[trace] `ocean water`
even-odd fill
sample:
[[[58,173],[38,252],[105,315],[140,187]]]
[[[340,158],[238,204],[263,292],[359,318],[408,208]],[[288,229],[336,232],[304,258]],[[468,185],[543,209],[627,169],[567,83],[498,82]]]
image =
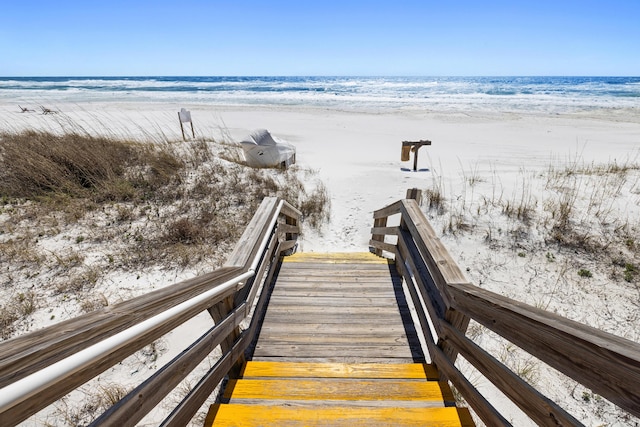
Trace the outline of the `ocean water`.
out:
[[[441,111],[459,111],[478,110],[482,111],[563,113],[599,109],[640,109],[640,77],[18,77],[0,77],[0,102],[7,103],[42,104],[97,102],[168,102],[221,105],[263,105],[316,107],[333,109],[382,111],[399,109]]]

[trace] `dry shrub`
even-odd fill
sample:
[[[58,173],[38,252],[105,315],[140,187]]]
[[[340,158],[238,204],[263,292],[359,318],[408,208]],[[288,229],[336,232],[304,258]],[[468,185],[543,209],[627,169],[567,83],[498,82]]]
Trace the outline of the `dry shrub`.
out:
[[[15,322],[28,316],[34,312],[37,308],[37,298],[35,293],[31,291],[21,292],[14,295],[0,306],[0,336],[3,340],[11,337],[15,327]]]
[[[90,392],[85,392],[85,396],[78,401],[72,401],[66,398],[61,399],[55,406],[55,410],[53,416],[56,420],[55,425],[74,426],[89,425],[92,421],[127,395],[129,391],[129,389],[119,384],[113,383],[108,384],[101,384],[96,387],[92,388]]]
[[[0,242],[0,262],[5,265],[12,263],[17,266],[24,266],[34,264],[41,264],[44,260],[44,256],[37,251],[33,244],[33,238],[25,237],[17,239],[10,239],[5,242]]]
[[[181,218],[169,224],[163,237],[163,239],[168,243],[179,243],[186,244],[195,243],[201,240],[205,234],[201,225],[196,223],[193,219],[184,217],[186,218]]]
[[[4,197],[33,199],[54,194],[61,194],[76,197],[89,197],[97,202],[110,201],[125,201],[133,199],[136,195],[136,189],[141,187],[147,194],[175,180],[176,174],[184,165],[168,148],[160,149],[154,146],[145,146],[115,139],[76,134],[55,135],[47,132],[26,131],[19,133],[0,133],[0,195]]]
[[[87,297],[79,302],[82,312],[87,313],[101,309],[109,305],[107,298],[104,294],[98,294],[96,295],[93,294],[85,296]]]
[[[432,189],[426,189],[424,192],[426,196],[428,203],[428,208],[437,210],[440,214],[444,212],[444,197],[441,192],[439,188]]]
[[[50,192],[63,192],[76,195],[83,189],[95,188],[112,177],[122,175],[122,168],[128,164],[133,156],[132,147],[123,143],[102,138],[96,138],[71,134],[59,136],[44,132],[28,131],[18,134],[1,134],[3,171],[0,175],[0,191],[8,196],[28,198]]]
[[[320,182],[315,189],[306,197],[300,202],[299,207],[305,221],[307,223],[312,227],[317,228],[324,222],[330,220],[330,197],[327,188]]]
[[[62,280],[56,287],[56,292],[62,294],[68,293],[78,295],[83,295],[93,289],[93,288],[101,277],[102,273],[101,269],[97,267],[83,267],[79,272],[75,272],[69,276],[66,280]]]

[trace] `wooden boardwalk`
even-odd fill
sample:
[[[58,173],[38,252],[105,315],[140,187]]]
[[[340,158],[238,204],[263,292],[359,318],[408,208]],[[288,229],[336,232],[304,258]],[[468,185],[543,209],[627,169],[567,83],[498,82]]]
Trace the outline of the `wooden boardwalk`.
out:
[[[474,426],[468,410],[455,407],[455,400],[447,383],[440,381],[437,370],[424,362],[411,314],[402,289],[402,280],[392,263],[371,253],[353,254],[302,254],[285,257],[275,283],[251,360],[245,364],[240,378],[230,380],[226,386],[222,402],[211,406],[205,426],[390,426]]]
[[[369,253],[345,254],[328,254],[300,253],[285,258],[275,284],[254,353],[253,360],[260,361],[325,362],[355,362],[400,363],[424,361],[412,319],[402,289],[402,281],[393,264],[384,259]]]

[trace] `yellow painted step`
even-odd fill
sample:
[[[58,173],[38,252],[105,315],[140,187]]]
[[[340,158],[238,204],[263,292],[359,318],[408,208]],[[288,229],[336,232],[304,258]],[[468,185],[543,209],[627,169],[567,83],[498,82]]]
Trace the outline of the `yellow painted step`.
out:
[[[256,377],[279,378],[329,378],[376,379],[414,379],[437,380],[439,376],[436,368],[431,365],[416,363],[392,364],[366,363],[356,363],[352,364],[344,363],[274,362],[261,361],[247,361],[242,374],[244,378]]]
[[[453,402],[454,398],[447,383],[434,381],[382,380],[359,380],[337,379],[328,380],[286,379],[241,379],[229,381],[225,390],[224,397],[234,403],[240,403],[238,399],[292,400],[301,401],[388,401],[422,402],[426,406],[444,406],[444,402]]]
[[[205,427],[216,426],[235,426],[240,427],[259,426],[288,427],[311,426],[364,426],[368,427],[387,426],[401,427],[408,426],[451,427],[474,427],[473,421],[467,409],[451,407],[443,408],[367,408],[345,407],[302,407],[224,404],[216,404],[211,406],[205,422]]]
[[[300,252],[283,258],[283,262],[303,262],[307,263],[311,262],[322,263],[329,263],[342,264],[346,263],[371,264],[387,264],[394,261],[381,257],[369,252],[324,253],[308,252]]]

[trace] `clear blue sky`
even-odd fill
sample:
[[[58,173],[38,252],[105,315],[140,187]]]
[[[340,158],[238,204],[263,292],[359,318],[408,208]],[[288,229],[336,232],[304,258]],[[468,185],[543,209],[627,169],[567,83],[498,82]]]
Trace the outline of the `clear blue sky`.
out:
[[[333,1],[234,0],[224,1],[187,0],[126,1],[117,0],[20,0],[4,2],[0,10],[0,76],[96,76],[157,75],[627,75],[640,76],[640,0],[476,0],[439,0]]]

